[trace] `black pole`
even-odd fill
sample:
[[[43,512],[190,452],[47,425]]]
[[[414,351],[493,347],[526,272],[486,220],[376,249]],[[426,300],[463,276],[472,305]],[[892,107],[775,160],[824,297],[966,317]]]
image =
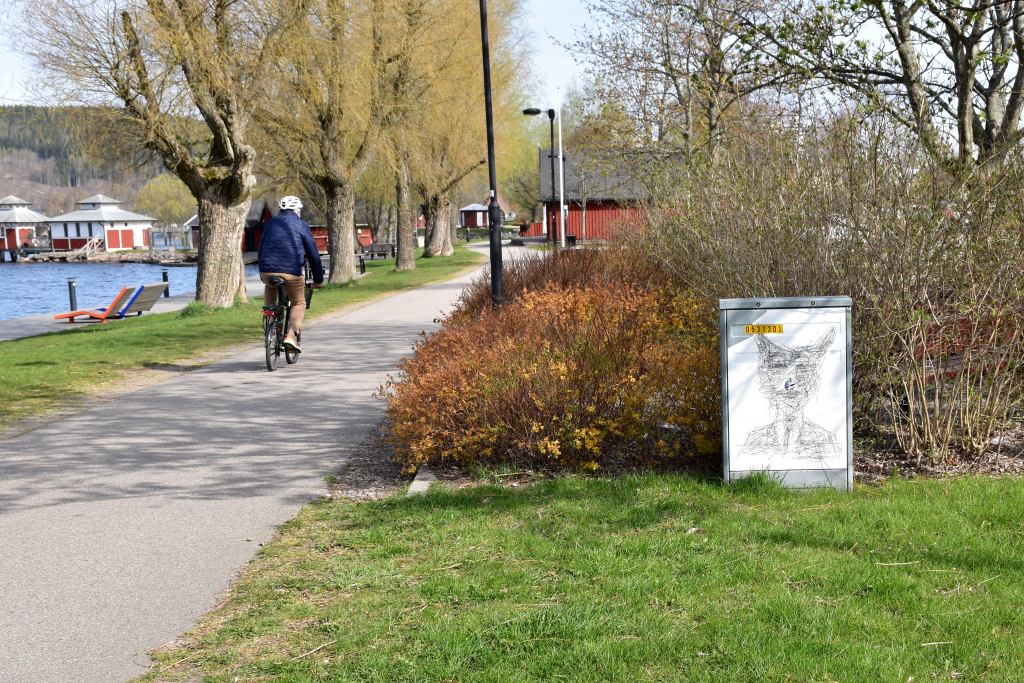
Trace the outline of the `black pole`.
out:
[[[70,311],[78,311],[77,303],[76,290],[76,285],[75,278],[68,278],[68,285],[70,304]]]
[[[503,303],[503,283],[501,241],[501,212],[497,199],[496,167],[490,71],[489,47],[486,0],[480,0],[480,7],[484,82],[489,174],[490,200],[488,213],[492,298],[492,304],[497,307]]]
[[[162,269],[162,279],[164,283],[169,283],[168,274],[168,269]],[[169,285],[165,289],[163,295],[166,299],[170,297],[169,290]]]
[[[550,142],[549,157],[551,173],[551,203],[552,209],[551,213],[552,219],[551,223],[550,236],[555,244],[558,244],[557,234],[558,224],[558,220],[555,216],[554,205],[555,207],[555,186],[554,145],[553,124],[555,113],[555,109],[548,109],[548,113],[550,128]]]

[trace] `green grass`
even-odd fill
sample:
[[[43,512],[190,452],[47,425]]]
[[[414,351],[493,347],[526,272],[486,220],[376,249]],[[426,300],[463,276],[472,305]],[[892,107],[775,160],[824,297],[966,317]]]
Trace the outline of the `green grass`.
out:
[[[359,503],[324,500],[306,506],[244,571],[232,598],[179,647],[155,654],[162,673],[151,673],[142,680],[273,681],[759,681],[794,682],[1019,681],[1024,677],[1024,587],[1022,583],[1024,479],[965,478],[954,481],[900,481],[852,493],[784,491],[763,481],[729,487],[688,477],[654,475],[594,480],[560,478],[517,489],[482,486],[456,491],[436,489],[424,497]]]
[[[121,370],[139,367],[151,367],[197,356],[217,349],[260,341],[262,298],[247,304],[208,313],[201,304],[191,303],[187,317],[177,313],[151,315],[0,343],[0,426],[75,402],[96,387],[122,380]],[[307,320],[355,303],[448,277],[482,260],[475,252],[459,249],[453,257],[424,259],[417,256],[417,271],[396,272],[394,259],[366,261],[368,276],[345,285],[328,285],[315,293]]]

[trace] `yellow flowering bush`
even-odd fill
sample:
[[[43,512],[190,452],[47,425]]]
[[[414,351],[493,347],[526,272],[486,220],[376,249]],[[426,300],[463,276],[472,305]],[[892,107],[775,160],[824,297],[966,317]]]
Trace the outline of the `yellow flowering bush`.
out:
[[[653,288],[626,282],[564,288],[551,284],[542,289],[524,292],[499,310],[483,309],[474,315],[456,315],[444,321],[442,329],[419,340],[413,357],[402,362],[402,374],[382,387],[402,463],[410,470],[419,464],[453,460],[460,463],[509,461],[538,467],[572,467],[594,472],[612,459],[656,463],[694,454],[713,455],[720,450],[720,415],[716,316],[710,304],[664,285]]]

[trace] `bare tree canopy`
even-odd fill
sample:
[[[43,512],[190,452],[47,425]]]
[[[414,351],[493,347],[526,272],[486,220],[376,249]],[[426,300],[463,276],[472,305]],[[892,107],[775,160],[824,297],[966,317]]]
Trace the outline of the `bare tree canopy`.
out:
[[[743,17],[745,39],[756,39],[773,61],[793,75],[862,97],[870,108],[879,108],[915,132],[933,157],[947,164],[969,165],[990,161],[1021,140],[1021,112],[1024,107],[1024,70],[1020,69],[1024,50],[1024,3],[1020,0],[976,0],[967,4],[952,0],[877,0],[866,2],[843,0],[826,5],[798,0],[772,13]]]
[[[165,167],[184,182],[199,204],[200,231],[197,299],[213,306],[230,306],[237,291],[244,293],[244,274],[238,247],[255,180],[253,173],[255,151],[248,143],[247,131],[270,65],[276,60],[280,34],[289,16],[273,3],[251,1],[141,0],[42,0],[24,6],[27,48],[46,77],[44,88],[66,101],[109,107],[121,132],[161,159]]]
[[[602,103],[619,136],[626,135],[631,143],[643,145],[650,154],[682,155],[688,161],[695,151],[702,151],[713,157],[722,140],[726,121],[734,108],[752,94],[783,82],[788,76],[771,68],[763,51],[763,39],[744,32],[744,22],[764,12],[759,0],[700,0],[692,3],[651,0],[596,0],[587,4],[594,27],[579,31],[577,42],[570,46],[587,64],[594,94]]]

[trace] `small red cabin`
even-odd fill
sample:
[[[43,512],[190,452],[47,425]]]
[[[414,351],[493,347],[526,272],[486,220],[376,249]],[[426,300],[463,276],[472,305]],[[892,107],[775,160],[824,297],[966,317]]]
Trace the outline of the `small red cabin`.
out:
[[[474,203],[460,209],[461,225],[464,229],[466,227],[473,228],[482,228],[487,227],[487,207],[478,203]]]
[[[566,221],[558,220],[556,227],[547,231],[550,240],[561,240],[563,227],[566,235],[575,235],[579,241],[613,238],[616,229],[632,221],[639,204],[646,195],[644,189],[624,172],[608,168],[602,161],[591,159],[583,155],[565,152],[563,158],[565,185],[564,203],[567,214]],[[554,184],[551,177],[551,160],[549,150],[539,151],[540,191],[539,201],[543,204],[546,226],[553,226],[561,207],[561,196],[557,153],[554,157]],[[530,234],[544,234],[543,228],[537,232],[531,225]]]

